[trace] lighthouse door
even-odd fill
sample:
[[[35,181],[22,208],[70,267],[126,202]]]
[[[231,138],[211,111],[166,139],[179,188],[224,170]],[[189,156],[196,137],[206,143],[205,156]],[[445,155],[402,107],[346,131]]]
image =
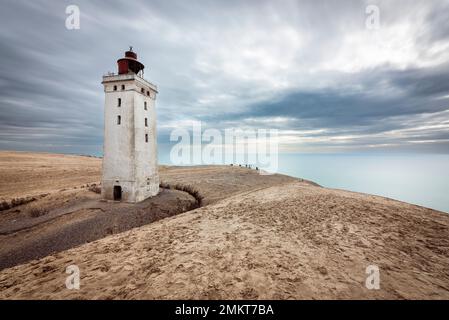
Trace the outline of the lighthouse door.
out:
[[[122,190],[121,186],[114,186],[114,200],[116,201],[120,201],[122,197]]]

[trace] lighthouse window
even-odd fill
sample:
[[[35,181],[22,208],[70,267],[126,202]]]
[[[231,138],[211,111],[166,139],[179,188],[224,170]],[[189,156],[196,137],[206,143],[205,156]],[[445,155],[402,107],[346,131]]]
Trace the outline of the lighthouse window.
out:
[[[121,88],[123,90],[125,90],[125,85],[122,85]]]
[[[150,96],[150,94],[148,90],[147,92],[147,96]]]
[[[121,123],[121,118],[120,114],[117,118],[117,124],[120,125]]]
[[[144,88],[141,88],[141,93],[144,94],[144,90],[145,92]]]
[[[148,140],[148,134],[145,134],[145,141],[147,144]]]
[[[115,84],[113,87],[114,92],[115,91],[117,91],[117,86]]]
[[[148,122],[146,117],[145,120],[145,127],[148,127]]]
[[[118,98],[118,107],[121,107],[121,98]]]
[[[147,110],[147,102],[144,102],[144,110]]]

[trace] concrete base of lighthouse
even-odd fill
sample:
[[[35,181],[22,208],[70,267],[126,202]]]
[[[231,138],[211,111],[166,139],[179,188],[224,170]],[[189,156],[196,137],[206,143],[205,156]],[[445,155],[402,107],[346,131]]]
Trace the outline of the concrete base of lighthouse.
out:
[[[101,193],[103,199],[117,201],[129,202],[133,203],[142,201],[150,197],[157,195],[159,191],[159,176],[155,176],[150,179],[153,181],[148,181],[148,184],[143,184],[139,185],[135,182],[115,180],[104,180],[102,184],[102,188]]]

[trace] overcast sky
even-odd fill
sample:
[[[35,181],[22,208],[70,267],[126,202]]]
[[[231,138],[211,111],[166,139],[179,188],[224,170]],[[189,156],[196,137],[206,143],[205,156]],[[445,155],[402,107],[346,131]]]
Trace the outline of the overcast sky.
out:
[[[103,128],[103,91],[101,80],[103,74],[116,70],[116,61],[131,44],[146,67],[144,76],[159,87],[157,102],[159,143],[163,151],[172,128],[188,127],[192,120],[202,121],[204,128],[279,128],[282,152],[449,152],[449,1],[426,0],[416,1],[260,1],[133,1],[28,1],[3,1],[0,13],[0,109],[0,149],[31,150],[96,154],[102,154]],[[77,4],[81,10],[80,30],[66,30],[66,5]],[[380,29],[373,30],[366,27],[366,6],[376,4],[380,10]]]

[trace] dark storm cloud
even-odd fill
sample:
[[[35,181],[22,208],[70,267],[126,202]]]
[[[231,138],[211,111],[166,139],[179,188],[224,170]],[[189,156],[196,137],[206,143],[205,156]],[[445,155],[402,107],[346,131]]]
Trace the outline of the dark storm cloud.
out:
[[[16,1],[2,5],[0,37],[0,148],[101,154],[103,125],[103,94],[100,76],[116,69],[115,62],[129,45],[133,45],[146,67],[146,77],[158,85],[160,92],[157,102],[159,143],[167,143],[172,128],[187,126],[190,120],[202,120],[205,127],[225,128],[231,126],[253,128],[279,128],[287,149],[304,148],[315,151],[358,150],[368,145],[372,147],[421,150],[439,152],[447,151],[449,95],[449,62],[448,1],[284,1],[280,4],[273,1]],[[371,33],[365,29],[366,4],[377,4],[381,11],[381,29]],[[77,4],[81,11],[81,30],[65,29],[66,5]]]
[[[366,125],[372,125],[374,122],[396,116],[417,115],[425,113],[435,113],[449,109],[448,99],[443,98],[449,93],[449,64],[436,67],[398,71],[390,71],[383,68],[379,70],[371,70],[363,75],[359,75],[354,79],[366,89],[352,92],[348,89],[344,90],[336,88],[307,91],[294,91],[273,99],[253,105],[245,112],[229,115],[228,120],[235,120],[240,118],[284,116],[294,119],[302,119],[312,124],[312,127],[332,127]],[[226,118],[226,114],[216,116],[216,120]],[[388,91],[384,87],[383,81],[388,81]],[[208,121],[213,120],[214,116],[209,116]],[[395,125],[400,126],[401,122]]]
[[[388,76],[391,80],[393,85],[405,90],[407,90],[410,97],[418,97],[431,98],[449,94],[449,64],[444,64],[438,66],[429,68],[413,69],[402,71],[389,72]]]

